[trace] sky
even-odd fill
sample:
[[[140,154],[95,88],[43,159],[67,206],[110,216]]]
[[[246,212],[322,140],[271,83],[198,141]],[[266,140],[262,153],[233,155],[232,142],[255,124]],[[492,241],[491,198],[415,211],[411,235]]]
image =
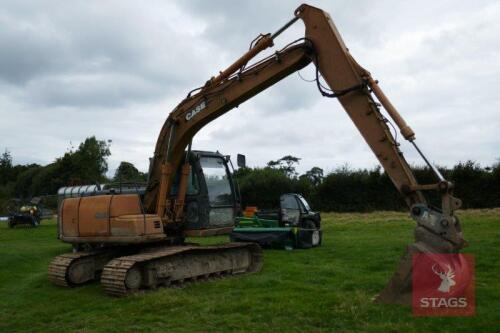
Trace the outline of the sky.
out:
[[[228,66],[248,49],[249,43],[260,33],[274,32],[293,17],[293,12],[302,2],[261,0],[249,1],[16,1],[2,0],[0,10],[0,151],[9,150],[16,164],[34,163],[47,164],[90,136],[112,141],[108,172],[111,176],[121,161],[129,161],[145,172],[161,127],[171,110],[193,89]],[[417,143],[432,162],[447,167],[471,159],[485,166],[495,163],[500,157],[498,133],[500,126],[500,1],[395,1],[310,1],[330,14],[352,55],[379,80],[381,87],[416,133]],[[245,154],[248,166],[262,166],[285,155],[301,157],[298,171],[302,173],[316,165],[328,172],[346,164],[354,168],[371,168],[379,164],[337,100],[321,97],[314,84],[305,81],[295,73],[206,126],[194,138],[193,149],[218,151],[236,158],[237,153]],[[277,49],[304,35],[304,25],[299,21],[275,41]],[[403,143],[402,148],[410,164],[424,164],[410,145]],[[299,72],[304,79],[313,79],[313,64]],[[275,51],[269,49],[262,57]]]

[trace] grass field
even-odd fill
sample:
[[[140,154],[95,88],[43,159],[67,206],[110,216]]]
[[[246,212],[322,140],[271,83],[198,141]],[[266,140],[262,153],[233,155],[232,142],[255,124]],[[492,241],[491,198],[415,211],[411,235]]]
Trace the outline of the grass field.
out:
[[[114,299],[103,295],[97,282],[74,289],[65,289],[53,286],[47,280],[47,266],[53,257],[70,250],[69,246],[56,240],[55,221],[44,221],[38,229],[21,228],[9,230],[4,222],[0,223],[0,332],[28,331],[51,332],[55,331],[110,332],[329,332],[500,332],[500,210],[459,212],[466,237],[471,246],[465,251],[476,256],[476,292],[477,304],[475,317],[413,317],[409,307],[373,304],[370,299],[383,288],[393,271],[405,245],[412,241],[413,223],[402,213],[346,214],[324,214],[324,244],[320,249],[287,251],[265,250],[264,268],[261,273],[190,285],[182,289],[163,289],[123,299]],[[216,242],[227,240],[220,237],[209,241]]]

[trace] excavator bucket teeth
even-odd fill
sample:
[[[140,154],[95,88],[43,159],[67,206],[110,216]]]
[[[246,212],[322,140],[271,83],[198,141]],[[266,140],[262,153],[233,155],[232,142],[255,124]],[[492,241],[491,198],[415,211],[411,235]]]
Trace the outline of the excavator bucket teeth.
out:
[[[412,280],[413,256],[420,253],[426,253],[438,265],[443,265],[447,264],[444,254],[457,254],[458,261],[452,263],[454,267],[454,272],[464,272],[468,271],[467,262],[458,255],[459,250],[465,246],[467,242],[463,238],[459,220],[455,215],[448,218],[441,212],[433,209],[424,204],[417,204],[412,207],[411,211],[412,217],[417,223],[415,230],[415,243],[407,247],[406,251],[400,260],[398,268],[387,285],[374,300],[377,303],[397,304],[412,305]]]
[[[398,267],[386,287],[376,296],[374,300],[376,303],[389,304],[394,304],[411,305],[412,299],[412,255],[418,252],[413,246],[408,246],[405,254],[401,258]]]
[[[457,253],[446,253],[430,251],[421,247],[422,244],[416,243],[407,248],[406,252],[401,259],[398,268],[389,282],[379,295],[374,298],[375,303],[412,305],[413,279],[413,269],[419,270],[422,276],[422,269],[428,269],[432,267],[433,272],[435,267],[447,268],[453,272],[454,280],[454,285],[461,286],[454,291],[456,293],[465,288],[464,286],[469,285],[473,268],[463,254]],[[415,260],[414,255],[418,255]]]

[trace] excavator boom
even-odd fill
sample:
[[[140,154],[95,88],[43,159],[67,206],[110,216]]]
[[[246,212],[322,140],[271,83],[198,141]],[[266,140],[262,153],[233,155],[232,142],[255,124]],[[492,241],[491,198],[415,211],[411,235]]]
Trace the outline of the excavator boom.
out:
[[[215,119],[238,106],[245,101],[289,75],[307,66],[311,61],[310,56],[312,49],[310,43],[292,44],[277,52],[273,56],[262,61],[221,81],[210,81],[196,93],[187,97],[174,109],[165,122],[158,138],[155,151],[150,170],[150,179],[145,197],[145,206],[149,212],[156,212],[159,208],[158,216],[163,216],[165,207],[171,205],[165,204],[172,179],[184,156],[186,148],[190,143],[195,134],[204,126]],[[162,174],[162,170],[169,169]]]

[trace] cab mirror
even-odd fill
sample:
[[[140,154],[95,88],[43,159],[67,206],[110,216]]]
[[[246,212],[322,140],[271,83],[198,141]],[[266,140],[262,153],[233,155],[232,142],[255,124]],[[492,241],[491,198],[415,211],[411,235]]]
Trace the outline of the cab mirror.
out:
[[[246,166],[246,159],[245,155],[239,154],[237,154],[237,164],[239,168],[245,168]]]

